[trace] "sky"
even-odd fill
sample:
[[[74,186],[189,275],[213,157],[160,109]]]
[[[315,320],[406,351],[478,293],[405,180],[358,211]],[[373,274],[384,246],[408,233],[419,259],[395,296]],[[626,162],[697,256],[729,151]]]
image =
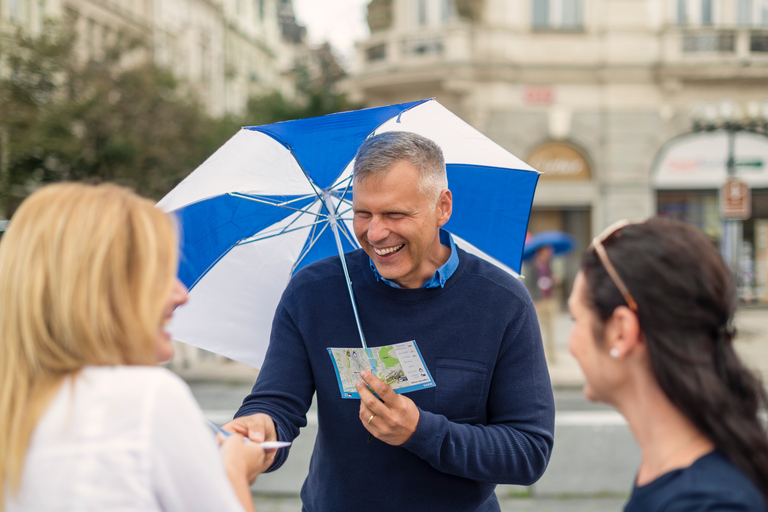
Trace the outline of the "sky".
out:
[[[299,23],[306,26],[310,44],[317,44],[328,40],[345,63],[350,63],[353,55],[355,41],[367,38],[369,33],[366,21],[366,8],[369,0],[293,0],[294,11]]]

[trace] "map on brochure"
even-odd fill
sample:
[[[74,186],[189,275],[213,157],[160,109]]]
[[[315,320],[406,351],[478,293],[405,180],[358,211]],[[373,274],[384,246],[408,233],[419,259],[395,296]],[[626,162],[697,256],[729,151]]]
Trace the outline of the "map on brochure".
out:
[[[389,385],[398,393],[403,393],[436,386],[414,341],[410,341],[392,345],[369,348],[327,348],[334,363],[335,370],[342,398],[360,398],[355,387],[355,383],[360,380],[360,371],[365,370],[370,372]]]

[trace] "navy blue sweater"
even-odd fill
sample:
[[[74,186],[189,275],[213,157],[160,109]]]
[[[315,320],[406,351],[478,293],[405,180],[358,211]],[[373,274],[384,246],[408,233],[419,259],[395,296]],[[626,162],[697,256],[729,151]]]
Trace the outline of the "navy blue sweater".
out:
[[[720,452],[714,451],[698,459],[689,467],[672,471],[641,487],[634,487],[629,501],[624,508],[624,512],[703,512],[707,511],[752,512],[767,512],[768,507],[756,486],[724,456]]]
[[[553,447],[554,403],[537,320],[528,292],[518,281],[496,267],[459,249],[460,265],[443,288],[400,290],[377,281],[362,249],[346,255],[364,333],[371,348],[415,339],[437,386],[407,394],[421,410],[418,426],[410,440],[398,448],[376,440],[368,444],[368,434],[358,418],[359,399],[342,399],[327,347],[355,347],[361,345],[338,256],[308,266],[293,276],[277,308],[266,359],[252,391],[238,411],[237,416],[264,412],[274,419],[280,440],[293,440],[306,423],[306,413],[316,390],[319,428],[308,476],[301,493],[305,511],[413,510],[468,511],[499,511],[494,489],[497,483],[530,485],[544,473]],[[288,450],[279,451],[272,471],[283,464]]]

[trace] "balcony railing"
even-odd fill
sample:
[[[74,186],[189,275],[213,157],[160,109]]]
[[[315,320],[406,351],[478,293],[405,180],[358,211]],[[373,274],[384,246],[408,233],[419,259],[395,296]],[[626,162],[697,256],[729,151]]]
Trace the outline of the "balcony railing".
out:
[[[753,31],[750,36],[750,51],[754,53],[768,53],[768,31]]]
[[[379,33],[366,42],[362,50],[358,55],[364,66],[396,65],[419,66],[427,62],[463,60],[471,58],[470,51],[471,46],[470,41],[471,33],[463,27],[455,27],[447,29],[423,30],[408,34]]]
[[[722,31],[683,33],[683,53],[706,52],[730,53],[735,52],[736,47],[735,42],[735,31],[731,30],[720,30]]]
[[[702,64],[709,63],[720,65],[743,67],[745,62],[755,59],[763,63],[768,57],[768,30],[763,28],[741,27],[688,27],[670,26],[663,31],[661,37],[663,62],[673,73],[676,66],[688,64],[699,67],[704,75],[713,70]],[[684,73],[691,73],[693,68],[685,66]],[[749,70],[753,74],[757,71]]]
[[[404,56],[415,55],[439,55],[443,53],[444,49],[443,37],[437,37],[409,39],[402,40],[402,52]]]

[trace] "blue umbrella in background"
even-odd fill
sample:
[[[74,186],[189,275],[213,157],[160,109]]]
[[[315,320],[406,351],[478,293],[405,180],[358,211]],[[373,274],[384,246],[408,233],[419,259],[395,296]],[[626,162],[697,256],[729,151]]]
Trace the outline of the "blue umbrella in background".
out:
[[[561,231],[551,230],[533,234],[526,240],[523,255],[523,260],[529,260],[534,256],[537,250],[548,245],[553,248],[553,255],[564,255],[569,253],[576,247],[577,243],[576,238],[569,234]]]
[[[259,368],[269,341],[272,318],[281,295],[292,274],[312,262],[335,254],[344,263],[343,253],[360,247],[352,229],[352,166],[357,149],[367,137],[389,131],[411,131],[434,140],[444,151],[450,189],[453,194],[453,214],[445,228],[452,233],[458,246],[513,273],[519,272],[530,211],[539,173],[431,99],[242,129],[158,203],[159,207],[178,216],[181,234],[180,278],[190,290],[190,302],[175,313],[171,327],[174,338]],[[347,275],[347,286],[358,327],[361,345],[366,344],[355,306],[354,289]]]

